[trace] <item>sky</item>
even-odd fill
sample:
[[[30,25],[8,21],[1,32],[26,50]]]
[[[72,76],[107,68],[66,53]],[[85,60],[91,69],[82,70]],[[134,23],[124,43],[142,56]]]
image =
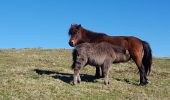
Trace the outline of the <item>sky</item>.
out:
[[[170,0],[0,0],[0,49],[9,48],[71,48],[68,43],[69,39],[68,31],[71,24],[81,24],[85,28],[97,32],[102,32],[112,36],[134,36],[148,42],[152,48],[153,56],[158,57],[170,57],[170,39]]]

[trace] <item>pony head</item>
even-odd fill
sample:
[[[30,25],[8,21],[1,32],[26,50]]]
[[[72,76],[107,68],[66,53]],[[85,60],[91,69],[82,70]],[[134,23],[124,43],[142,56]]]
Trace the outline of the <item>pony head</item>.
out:
[[[71,26],[69,30],[69,37],[70,35],[69,45],[73,47],[76,46],[79,41],[81,37],[80,31],[81,27],[81,24],[77,25],[79,24],[74,24],[72,25],[71,23]]]

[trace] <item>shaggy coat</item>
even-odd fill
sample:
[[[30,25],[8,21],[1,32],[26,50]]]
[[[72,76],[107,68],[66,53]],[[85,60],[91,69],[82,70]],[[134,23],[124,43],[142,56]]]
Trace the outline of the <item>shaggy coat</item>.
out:
[[[79,70],[83,67],[87,65],[91,65],[94,66],[99,67],[101,66],[103,73],[104,77],[104,81],[105,85],[107,85],[109,84],[108,77],[108,73],[110,65],[113,63],[125,62],[129,60],[130,59],[130,55],[128,51],[124,48],[117,46],[115,46],[109,43],[105,42],[100,42],[102,43],[84,43],[77,45],[75,49],[73,51],[73,62],[72,67],[74,71],[74,76],[73,74],[74,80],[73,78],[73,83],[76,84],[76,83],[81,81],[79,73]]]
[[[129,52],[130,56],[132,59],[136,64],[138,68],[140,76],[140,85],[144,85],[148,84],[147,74],[149,74],[151,70],[152,60],[152,51],[150,46],[149,43],[138,38],[133,36],[110,36],[104,33],[94,32],[90,30],[88,30],[83,27],[79,24],[74,24],[70,26],[69,33],[70,37],[69,44],[71,46],[75,46],[79,44],[88,42],[89,43],[93,43],[108,42],[112,44],[113,45],[122,46],[120,47],[126,48]],[[96,76],[99,76],[100,78],[100,68],[98,67],[96,67]]]

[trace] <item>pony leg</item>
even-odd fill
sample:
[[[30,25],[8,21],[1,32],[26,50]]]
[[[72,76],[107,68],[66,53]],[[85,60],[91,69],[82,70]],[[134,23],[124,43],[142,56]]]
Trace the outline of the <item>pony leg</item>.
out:
[[[96,70],[95,77],[98,78],[100,77],[100,66],[96,66]]]
[[[145,69],[142,63],[141,67],[137,67],[139,68],[140,76],[140,85],[142,86],[148,84],[148,80],[147,82],[148,78],[147,80],[146,75]]]
[[[103,69],[104,77],[104,84],[107,85],[109,84],[109,79],[108,75],[109,71],[109,66],[110,68],[111,62],[109,61],[105,61],[107,62],[104,62],[103,66],[102,66],[104,70]]]
[[[100,78],[100,77],[104,78],[104,71],[103,66],[97,66],[96,68],[96,72],[95,76],[96,78]],[[100,73],[101,73],[101,74],[100,75]]]
[[[78,72],[77,81],[79,84],[81,81],[80,74]]]
[[[78,69],[74,69],[73,81],[73,85],[76,85],[78,81],[79,70]]]
[[[104,71],[104,84],[107,85],[109,84],[109,79],[108,75],[109,71],[108,73],[109,69],[107,67]]]
[[[78,81],[79,84],[81,81],[80,74],[79,73],[80,69],[86,65],[87,61],[87,59],[86,58],[82,56],[83,57],[80,56],[76,61],[74,69],[73,82],[74,85],[76,85]]]
[[[102,76],[103,79],[104,77],[104,68],[105,67],[101,66]]]
[[[140,76],[140,85],[143,85],[141,86],[148,84],[146,74],[144,65],[142,63],[142,52],[138,53],[135,53],[135,54],[132,58],[135,62],[139,70]],[[135,56],[135,57],[134,58],[134,56]]]

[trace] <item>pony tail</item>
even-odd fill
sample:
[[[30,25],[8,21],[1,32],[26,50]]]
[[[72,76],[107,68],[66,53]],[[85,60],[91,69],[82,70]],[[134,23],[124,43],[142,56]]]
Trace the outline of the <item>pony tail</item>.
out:
[[[147,41],[142,41],[143,46],[144,54],[142,61],[143,64],[145,69],[146,75],[149,75],[151,71],[152,59],[152,51],[150,46],[149,43],[145,42]]]

